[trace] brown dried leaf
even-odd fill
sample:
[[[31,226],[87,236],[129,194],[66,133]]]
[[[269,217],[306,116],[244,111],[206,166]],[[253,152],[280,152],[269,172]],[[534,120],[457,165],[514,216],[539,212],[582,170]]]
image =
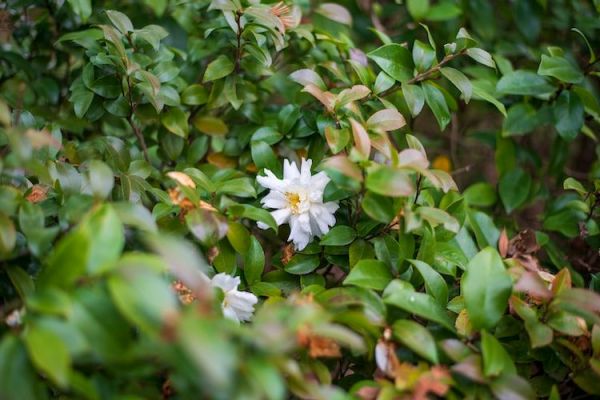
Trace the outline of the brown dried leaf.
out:
[[[287,265],[288,264],[295,253],[293,243],[289,243],[284,246],[282,250],[282,254],[281,261],[283,265]]]
[[[431,393],[439,397],[443,397],[449,389],[449,385],[452,380],[450,375],[446,367],[441,366],[433,366],[429,372],[422,375],[417,382],[413,391],[413,399],[418,400],[428,400],[428,394]]]
[[[498,250],[502,258],[506,258],[508,253],[508,249],[509,241],[506,230],[507,229],[503,228],[500,235],[498,243]]]
[[[168,177],[174,180],[178,183],[183,186],[192,188],[196,188],[196,185],[194,181],[186,174],[182,172],[176,171],[172,171],[167,173]]]
[[[48,188],[44,186],[36,184],[32,186],[30,193],[26,196],[26,200],[27,200],[32,203],[36,203],[44,201],[47,197]]]
[[[314,334],[310,330],[310,328],[304,327],[297,332],[297,341],[300,346],[309,350],[309,356],[313,358],[325,357],[336,358],[341,356],[340,346],[332,339]]]
[[[525,229],[517,234],[516,236],[511,239],[508,246],[507,255],[513,257],[518,257],[518,256],[535,254],[540,248],[538,244],[536,239],[535,232],[529,229]]]

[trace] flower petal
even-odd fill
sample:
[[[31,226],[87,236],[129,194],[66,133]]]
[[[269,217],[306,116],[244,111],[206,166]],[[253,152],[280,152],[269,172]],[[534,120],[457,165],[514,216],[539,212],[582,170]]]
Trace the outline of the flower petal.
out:
[[[234,277],[225,273],[219,273],[212,278],[211,283],[213,287],[218,287],[226,293],[232,290],[236,290],[240,283],[240,277]]]
[[[308,160],[303,158],[302,160],[300,172],[300,180],[302,184],[310,185],[311,181],[311,174],[310,170],[312,165],[312,160],[308,159]]]
[[[291,210],[288,208],[284,208],[282,209],[276,210],[271,212],[271,214],[275,220],[278,226],[279,226],[287,222],[291,215]]]
[[[274,175],[272,171],[265,169],[264,171],[267,176],[257,176],[257,180],[260,185],[268,189],[274,190],[276,191],[285,192],[285,187],[287,186],[287,182],[278,178]]]
[[[280,209],[288,207],[288,202],[283,193],[276,191],[272,191],[260,201],[265,207],[273,209]]]
[[[288,181],[292,181],[299,178],[300,176],[300,172],[296,164],[291,162],[291,161],[286,159],[283,164],[284,170],[284,179]]]

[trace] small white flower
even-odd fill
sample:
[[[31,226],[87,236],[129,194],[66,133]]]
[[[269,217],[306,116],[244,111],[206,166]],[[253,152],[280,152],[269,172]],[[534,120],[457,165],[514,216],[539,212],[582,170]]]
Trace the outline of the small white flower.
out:
[[[253,315],[254,307],[258,300],[254,294],[247,292],[237,290],[240,283],[240,277],[234,277],[225,273],[220,273],[212,277],[211,286],[220,288],[224,293],[222,308],[224,316],[239,323],[241,321],[249,321]]]
[[[288,160],[284,160],[284,168],[283,179],[279,179],[269,170],[265,170],[266,176],[257,176],[258,183],[271,191],[260,201],[266,208],[275,209],[271,214],[279,226],[287,222],[290,226],[290,235],[288,241],[292,241],[296,250],[303,250],[315,235],[319,237],[328,232],[335,223],[334,213],[339,207],[336,202],[323,203],[323,191],[330,180],[324,172],[320,172],[313,176],[310,171],[312,160],[302,160],[300,169]],[[266,229],[266,225],[259,222],[259,227]]]

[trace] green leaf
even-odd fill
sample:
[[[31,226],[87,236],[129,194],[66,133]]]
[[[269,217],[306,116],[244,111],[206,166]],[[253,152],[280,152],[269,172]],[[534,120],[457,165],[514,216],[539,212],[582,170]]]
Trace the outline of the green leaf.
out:
[[[553,331],[546,325],[539,321],[536,311],[522,300],[515,296],[511,297],[511,306],[518,316],[524,321],[526,330],[530,339],[532,348],[542,347],[550,344],[553,339]]]
[[[507,116],[503,124],[503,136],[507,137],[508,136],[521,135],[530,132],[538,127],[544,122],[540,116],[541,113],[528,103],[517,103],[508,110]]]
[[[585,35],[582,31],[576,28],[571,28],[571,31],[575,32],[581,36],[584,40],[589,51],[590,55],[588,63],[594,63],[596,60],[596,55],[589,41]],[[600,10],[600,2],[597,0],[595,0],[595,2],[597,10]]]
[[[542,55],[541,62],[537,71],[539,75],[550,76],[558,79],[563,82],[576,84],[581,82],[583,80],[584,76],[580,69],[575,65],[574,65],[565,58],[560,56],[552,56]]]
[[[204,83],[220,79],[225,77],[229,75],[233,72],[235,67],[232,61],[228,57],[224,55],[220,55],[208,65],[203,78]]]
[[[426,18],[429,21],[447,21],[456,18],[462,14],[462,9],[451,1],[442,1],[432,6],[427,13]]]
[[[415,190],[414,185],[407,171],[393,168],[388,166],[381,166],[368,174],[366,181],[366,187],[373,192],[381,195],[395,197],[407,197],[412,195]]]
[[[177,301],[168,281],[149,265],[146,256],[135,256],[121,263],[115,274],[108,279],[108,288],[115,304],[124,317],[147,334],[157,335],[164,326],[169,315],[177,315]]]
[[[408,49],[398,44],[389,44],[381,47],[368,53],[367,56],[373,60],[383,71],[398,81],[403,82],[410,80],[413,76],[413,68],[414,68],[411,55]]]
[[[422,84],[422,86],[426,102],[432,111],[436,119],[441,130],[445,129],[451,119],[449,108],[444,95],[436,85],[427,81]]]
[[[259,168],[264,168],[276,173],[280,170],[280,163],[277,158],[271,147],[267,143],[260,141],[262,142],[251,142],[251,152],[252,158],[255,164]]]
[[[397,320],[393,325],[392,329],[395,338],[414,352],[434,364],[438,364],[439,362],[438,354],[435,340],[427,328],[414,321],[408,320]]]
[[[528,198],[532,182],[532,178],[527,172],[520,168],[515,168],[503,174],[499,182],[499,194],[507,213],[510,213],[514,210],[523,205]]]
[[[92,7],[91,0],[67,0],[76,15],[77,15],[81,18],[83,22],[86,22],[88,17],[91,16],[92,11]]]
[[[496,87],[497,91],[503,94],[529,96],[538,96],[543,97],[548,95],[555,91],[554,86],[550,84],[546,78],[539,75],[532,71],[521,70],[517,70],[503,76],[498,82]]]
[[[134,31],[134,37],[138,40],[142,40],[150,44],[155,51],[159,50],[161,40],[168,36],[168,31],[161,26],[157,25],[148,25],[140,29]]]
[[[46,261],[46,265],[42,270],[37,280],[39,285],[48,286],[54,285],[62,287],[67,287],[73,284],[87,273],[92,274],[101,273],[115,262],[121,254],[125,241],[123,226],[113,208],[108,204],[104,204],[90,211],[79,225],[62,239],[58,243]]]
[[[428,44],[422,42],[417,39],[414,43],[412,53],[413,60],[417,71],[422,72],[428,70],[436,61],[436,53],[434,49]]]
[[[91,160],[87,165],[87,178],[91,193],[98,199],[104,199],[108,197],[113,189],[114,179],[113,171],[103,162],[99,160]]]
[[[392,276],[389,267],[383,262],[376,260],[362,259],[353,267],[343,283],[345,285],[352,285],[381,291],[387,286],[392,279]]]
[[[327,233],[321,238],[320,245],[325,246],[342,246],[350,244],[357,236],[356,232],[352,227],[341,225],[339,225],[334,227]]]
[[[11,219],[2,213],[0,213],[0,256],[4,255],[8,255],[13,249],[16,243],[16,232],[14,224]]]
[[[488,102],[493,105],[506,117],[506,110],[504,105],[494,97],[486,87],[483,83],[483,81],[472,81],[473,91],[473,99],[483,100]]]
[[[441,73],[459,89],[463,96],[465,103],[469,103],[473,92],[473,88],[471,83],[467,77],[463,73],[458,70],[449,67],[445,67],[440,70]]]
[[[555,123],[555,127],[559,135],[564,139],[569,141],[574,139],[582,128],[584,123],[584,108],[583,103],[578,95],[572,91],[563,91],[557,99],[553,110]]]
[[[494,377],[503,374],[515,374],[517,371],[512,359],[508,353],[497,339],[486,331],[484,330],[481,332],[482,338],[483,370],[485,375],[489,377]]]
[[[349,142],[350,138],[350,129],[346,128],[337,129],[331,126],[327,126],[325,129],[325,136],[330,149],[333,154],[336,154],[343,150]]]
[[[125,35],[134,30],[133,26],[129,18],[124,14],[118,11],[114,10],[106,10],[106,13],[112,23],[121,33]]]
[[[385,290],[383,296],[384,302],[399,308],[405,311],[437,323],[441,325],[452,332],[455,332],[454,322],[446,312],[432,296],[424,293],[417,292],[405,282],[397,280],[393,280]]]
[[[504,399],[524,400],[536,398],[536,393],[531,386],[530,382],[515,373],[511,374],[502,374],[491,382],[490,386],[495,398],[503,400]]]
[[[420,113],[424,105],[425,101],[425,96],[423,90],[419,85],[404,84],[401,86],[404,97],[412,116],[415,117]]]
[[[59,387],[66,388],[69,383],[69,376],[71,365],[71,358],[67,346],[61,337],[55,332],[49,329],[34,325],[29,327],[24,336],[24,341],[31,359],[36,368],[49,377]]]
[[[24,300],[35,292],[35,285],[33,280],[30,275],[21,268],[16,266],[9,265],[4,268],[11,282],[17,291],[22,300]]]
[[[75,114],[78,118],[82,118],[88,110],[91,104],[94,97],[94,93],[90,91],[86,90],[79,90],[72,93],[69,99],[71,103],[73,103],[74,110]]]
[[[496,203],[497,199],[496,192],[495,188],[490,184],[486,182],[478,182],[468,187],[464,192],[463,196],[467,204],[471,206],[482,207],[488,207],[492,206]]]
[[[244,275],[249,285],[260,281],[265,265],[265,255],[262,247],[259,241],[254,236],[250,236],[250,244],[244,259]]]
[[[466,50],[466,54],[474,60],[479,63],[486,66],[491,68],[495,68],[496,66],[491,55],[486,51],[480,48],[470,48]]]
[[[427,293],[434,297],[441,306],[446,306],[448,299],[448,288],[446,283],[440,274],[428,264],[419,260],[408,260],[419,272],[423,279]]]
[[[96,44],[97,41],[103,38],[103,34],[102,30],[95,28],[90,28],[92,29],[83,30],[75,32],[71,32],[63,35],[58,39],[57,44],[66,41],[72,41],[81,46],[85,48],[88,48]]]
[[[585,196],[588,192],[584,186],[577,180],[571,177],[568,177],[563,183],[563,189],[568,190],[573,190],[577,192],[580,196]]]
[[[227,180],[216,185],[216,192],[220,194],[223,193],[228,194],[239,197],[256,197],[256,191],[251,180],[248,178],[237,178],[233,179]]]
[[[143,0],[146,5],[147,5],[154,11],[155,15],[159,17],[162,16],[168,5],[168,0]]]
[[[410,14],[415,20],[421,20],[427,15],[430,8],[430,0],[407,0],[407,7]]]
[[[194,84],[187,87],[181,94],[181,100],[183,104],[190,105],[201,105],[207,103],[208,99],[208,94],[206,90],[202,85],[198,84]]]
[[[272,228],[277,233],[277,223],[269,212],[264,209],[245,204],[236,204],[229,206],[228,211],[234,216],[248,218],[253,220],[264,224],[268,227]]]
[[[169,110],[161,115],[161,122],[164,127],[170,132],[185,139],[188,135],[189,130],[188,121],[188,116],[185,112],[178,108],[174,107],[169,109]]]
[[[491,329],[499,322],[506,309],[512,289],[512,282],[497,251],[491,247],[487,247],[478,253],[469,263],[461,280],[461,290],[470,321],[475,329]]]
[[[365,259],[373,258],[375,255],[373,248],[370,243],[362,239],[356,239],[349,247],[349,264],[351,268],[355,266],[360,260]]]
[[[285,267],[285,271],[291,274],[297,275],[301,275],[310,273],[314,271],[320,264],[320,260],[318,255],[314,255],[295,254]]]
[[[250,235],[248,231],[245,226],[238,222],[234,221],[229,221],[228,228],[226,236],[233,248],[240,254],[245,255],[247,252],[250,245]]]
[[[396,214],[393,199],[383,196],[381,196],[370,191],[367,191],[364,196],[361,204],[362,208],[367,215],[377,221],[383,223],[388,223],[392,221]]]
[[[467,213],[469,225],[476,237],[477,243],[480,248],[483,248],[489,246],[496,247],[500,234],[499,230],[495,225],[493,219],[485,213],[479,211],[471,210]]]

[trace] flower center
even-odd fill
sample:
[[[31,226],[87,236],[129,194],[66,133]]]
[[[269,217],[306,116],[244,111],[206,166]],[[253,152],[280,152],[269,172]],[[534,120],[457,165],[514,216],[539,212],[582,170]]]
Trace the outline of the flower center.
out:
[[[293,214],[298,214],[300,213],[301,199],[300,194],[296,193],[286,192],[285,196],[291,209]]]

